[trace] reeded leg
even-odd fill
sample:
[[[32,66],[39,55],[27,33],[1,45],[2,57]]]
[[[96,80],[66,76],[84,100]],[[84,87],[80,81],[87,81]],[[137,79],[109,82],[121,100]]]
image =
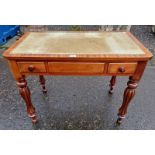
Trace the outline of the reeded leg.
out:
[[[130,102],[133,97],[134,97],[135,93],[135,89],[136,89],[138,85],[134,79],[131,78],[133,77],[130,77],[128,82],[127,85],[128,87],[125,89],[124,94],[122,106],[120,108],[118,114],[117,124],[121,124],[121,123],[123,119],[124,117],[125,119],[125,114],[127,113],[127,109]]]
[[[32,104],[30,96],[30,91],[27,85],[27,83],[24,76],[19,80],[18,79],[17,85],[19,88],[20,93],[22,97],[25,101],[27,109],[28,116],[31,118],[33,123],[36,123],[37,122],[37,118],[35,113],[35,109]]]
[[[112,94],[113,92],[113,88],[116,82],[116,76],[112,76],[112,78],[111,78],[109,86],[110,86],[109,94]]]
[[[42,85],[42,91],[45,95],[47,92],[47,91],[45,87],[45,79],[43,75],[41,75],[39,76],[41,87]]]

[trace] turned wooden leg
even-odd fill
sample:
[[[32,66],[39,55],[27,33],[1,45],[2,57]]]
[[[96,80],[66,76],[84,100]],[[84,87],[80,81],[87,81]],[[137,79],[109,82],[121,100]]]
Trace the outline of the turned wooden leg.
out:
[[[110,86],[109,94],[112,94],[113,92],[113,88],[116,82],[116,76],[112,76],[112,78],[111,78],[109,86]]]
[[[134,79],[131,78],[133,77],[130,77],[128,83],[127,82],[127,87],[124,92],[123,102],[122,105],[119,110],[118,115],[117,124],[121,124],[121,123],[123,119],[124,117],[125,119],[125,114],[127,113],[127,109],[130,102],[133,97],[134,97],[135,93],[135,89],[136,89],[138,85]]]
[[[42,91],[45,95],[47,92],[47,91],[45,87],[45,79],[43,75],[41,75],[39,76],[41,87],[42,85]]]
[[[22,97],[25,101],[27,109],[28,116],[31,118],[33,123],[36,123],[37,122],[37,118],[35,113],[35,109],[32,104],[30,96],[30,91],[27,85],[27,83],[24,76],[22,78],[18,80],[17,85],[19,88],[20,93]]]

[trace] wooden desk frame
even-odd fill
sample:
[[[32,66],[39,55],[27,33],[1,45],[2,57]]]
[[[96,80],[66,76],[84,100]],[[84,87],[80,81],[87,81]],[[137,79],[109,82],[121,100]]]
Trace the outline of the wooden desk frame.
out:
[[[136,89],[145,69],[148,60],[152,58],[152,54],[129,32],[126,32],[137,45],[144,51],[145,55],[96,55],[78,55],[74,56],[50,54],[11,54],[10,52],[27,37],[29,33],[24,34],[17,42],[6,51],[5,51],[3,55],[8,61],[13,75],[15,80],[17,81],[17,85],[19,89],[21,95],[25,101],[27,109],[28,116],[31,118],[33,123],[37,123],[37,118],[34,107],[31,101],[30,93],[25,76],[32,75],[38,75],[40,79],[40,82],[42,86],[43,93],[46,93],[47,91],[45,87],[45,80],[43,75],[87,75],[108,76],[112,76],[110,83],[110,88],[109,93],[112,94],[113,88],[115,84],[116,80],[116,76],[129,76],[129,80],[127,84],[127,87],[124,92],[123,101],[122,105],[119,109],[117,123],[120,124],[125,116],[129,104],[131,100],[135,94],[135,89]]]

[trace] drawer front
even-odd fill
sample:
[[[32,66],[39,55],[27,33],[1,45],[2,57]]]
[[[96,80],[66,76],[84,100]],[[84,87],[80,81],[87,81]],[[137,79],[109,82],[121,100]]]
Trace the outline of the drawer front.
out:
[[[49,72],[56,73],[75,73],[75,74],[77,73],[86,74],[90,73],[91,74],[95,73],[98,74],[96,73],[100,74],[104,72],[104,63],[84,63],[76,62],[78,63],[74,62],[50,62],[48,63],[49,71]]]
[[[18,64],[20,72],[25,73],[31,73],[42,72],[46,72],[46,70],[44,62],[18,62]]]
[[[131,74],[135,72],[137,65],[137,63],[109,63],[108,69],[108,73],[112,73],[123,74]]]

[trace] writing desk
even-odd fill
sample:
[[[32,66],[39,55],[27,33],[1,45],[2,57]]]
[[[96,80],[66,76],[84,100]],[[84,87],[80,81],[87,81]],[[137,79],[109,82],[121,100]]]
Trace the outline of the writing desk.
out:
[[[121,123],[126,114],[129,103],[135,94],[135,90],[137,87],[138,83],[141,78],[145,68],[148,60],[153,56],[130,32],[36,32],[30,32],[25,34],[12,46],[8,50],[4,52],[3,56],[8,60],[14,78],[17,82],[19,89],[21,95],[25,101],[27,109],[28,116],[32,119],[32,122],[37,122],[37,118],[34,107],[31,101],[30,95],[30,91],[27,85],[25,77],[29,75],[38,75],[40,79],[41,84],[43,93],[46,93],[47,91],[45,87],[45,80],[43,75],[85,75],[108,76],[112,76],[110,83],[110,88],[109,93],[112,93],[116,80],[116,76],[129,76],[129,80],[127,84],[127,87],[124,92],[123,101],[121,107],[119,108],[118,115],[117,123]]]

